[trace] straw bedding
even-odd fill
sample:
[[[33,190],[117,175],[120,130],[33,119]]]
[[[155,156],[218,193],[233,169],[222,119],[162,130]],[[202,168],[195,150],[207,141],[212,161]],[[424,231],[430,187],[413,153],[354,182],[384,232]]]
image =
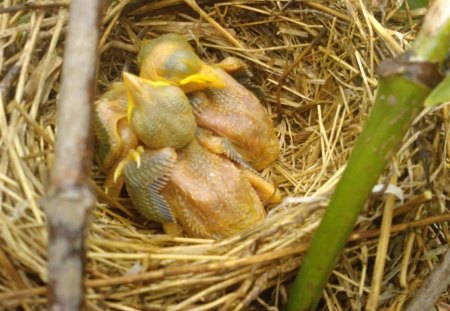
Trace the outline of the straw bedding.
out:
[[[370,109],[377,85],[376,66],[382,60],[403,51],[413,39],[425,10],[410,10],[395,3],[383,4],[376,1],[233,1],[225,2],[164,0],[150,2],[110,1],[105,4],[97,92],[102,94],[111,82],[120,80],[122,70],[136,72],[136,52],[142,39],[173,32],[185,35],[201,57],[209,62],[217,62],[230,55],[243,59],[252,68],[254,84],[261,86],[263,102],[274,122],[282,151],[275,164],[262,174],[280,186],[287,199],[280,205],[269,209],[267,219],[260,225],[248,231],[221,241],[174,237],[163,234],[161,226],[142,219],[126,198],[115,200],[105,195],[101,187],[104,176],[94,163],[92,178],[98,200],[92,217],[87,258],[87,308],[93,310],[278,310],[286,300],[289,287],[315,229]],[[1,154],[0,169],[0,306],[11,309],[36,310],[45,309],[46,257],[46,237],[45,216],[40,206],[53,156],[55,137],[55,114],[67,18],[67,3],[61,1],[59,6],[38,10],[17,9],[1,16],[0,53],[2,104],[0,111]],[[447,228],[439,224],[446,221],[445,206],[448,201],[448,187],[445,178],[448,167],[448,109],[444,106],[422,115],[415,123],[403,145],[380,181],[384,185],[397,176],[396,186],[403,192],[404,199],[396,202],[400,208],[394,215],[394,233],[380,233],[378,229],[386,195],[374,195],[359,220],[358,225],[327,286],[321,306],[325,310],[361,310],[369,296],[377,244],[380,239],[391,239],[383,280],[373,285],[381,289],[380,306],[399,310],[433,265],[449,237]],[[424,189],[431,189],[433,197],[430,201]]]

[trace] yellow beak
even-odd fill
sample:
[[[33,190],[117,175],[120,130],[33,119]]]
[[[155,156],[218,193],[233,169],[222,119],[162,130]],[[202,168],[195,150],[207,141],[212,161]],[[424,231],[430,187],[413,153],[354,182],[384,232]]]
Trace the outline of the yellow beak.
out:
[[[224,82],[220,78],[219,76],[211,66],[204,64],[202,64],[200,71],[196,74],[191,75],[185,78],[179,82],[179,84],[182,90],[187,93],[208,88],[224,88],[225,86]]]
[[[124,82],[126,89],[129,93],[141,92],[143,88],[142,85],[142,79],[137,76],[127,72],[124,72],[123,75]]]
[[[130,122],[131,114],[133,109],[136,104],[136,99],[137,95],[143,93],[144,90],[142,82],[140,78],[132,74],[126,72],[124,73],[123,74],[124,84],[127,91],[128,97],[127,110],[127,114],[128,122]]]

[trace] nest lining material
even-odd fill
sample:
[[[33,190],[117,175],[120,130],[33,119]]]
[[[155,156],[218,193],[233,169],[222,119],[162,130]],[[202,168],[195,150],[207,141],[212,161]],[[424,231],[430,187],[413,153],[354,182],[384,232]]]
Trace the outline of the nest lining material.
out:
[[[214,63],[229,55],[239,57],[248,63],[254,75],[252,80],[264,90],[264,104],[275,123],[282,151],[276,163],[262,174],[279,185],[289,200],[269,210],[269,216],[261,225],[239,235],[220,241],[164,236],[160,227],[141,218],[127,199],[113,200],[102,193],[103,174],[94,165],[93,182],[99,201],[95,209],[90,233],[87,267],[87,307],[93,310],[264,310],[282,306],[286,299],[289,283],[299,265],[328,198],[340,175],[369,110],[377,85],[376,66],[381,60],[402,51],[414,37],[423,10],[410,11],[392,5],[364,4],[360,1],[288,1],[202,2],[166,0],[131,6],[125,1],[107,3],[103,22],[104,33],[101,39],[98,92],[103,92],[111,82],[120,80],[122,70],[136,72],[135,59],[140,40],[171,32],[186,36],[202,58]],[[0,111],[1,152],[0,167],[0,305],[12,308],[20,306],[25,310],[45,309],[46,237],[45,217],[40,205],[53,155],[55,136],[55,115],[67,14],[64,2],[61,8],[41,11],[20,11],[1,15],[0,48],[1,84],[3,107]],[[379,239],[391,239],[383,282],[375,285],[381,287],[381,306],[400,308],[435,263],[427,254],[431,250],[438,255],[449,236],[448,230],[438,223],[448,220],[444,214],[448,191],[445,179],[447,171],[448,107],[426,112],[419,118],[380,183],[387,181],[395,173],[406,200],[395,216],[397,234],[380,234],[378,228],[385,197],[374,196],[360,220],[355,234],[340,260],[324,294],[323,308],[331,310],[360,310],[367,300],[370,290],[374,260]],[[427,170],[434,199],[423,205]],[[310,44],[323,28],[325,33],[316,46]],[[420,228],[410,232],[400,231],[411,225]],[[306,198],[319,200],[310,204]],[[288,68],[297,60],[299,65]],[[278,106],[278,91],[282,109]],[[423,150],[428,153],[425,161]]]

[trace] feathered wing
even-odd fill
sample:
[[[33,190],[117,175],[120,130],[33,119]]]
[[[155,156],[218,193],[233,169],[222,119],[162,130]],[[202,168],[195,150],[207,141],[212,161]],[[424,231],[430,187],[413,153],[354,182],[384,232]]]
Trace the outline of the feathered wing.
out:
[[[167,183],[177,158],[176,152],[171,148],[165,148],[155,151],[147,151],[142,154],[140,167],[134,162],[130,162],[125,166],[124,173],[124,178],[127,189],[134,205],[142,215],[151,220],[161,222],[175,222],[175,218],[171,209],[164,197],[161,195],[161,191]]]

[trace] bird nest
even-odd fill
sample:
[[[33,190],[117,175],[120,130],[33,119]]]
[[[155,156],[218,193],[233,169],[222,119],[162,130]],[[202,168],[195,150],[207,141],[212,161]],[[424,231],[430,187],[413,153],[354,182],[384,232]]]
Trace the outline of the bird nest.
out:
[[[399,6],[397,1],[383,6],[376,1],[250,1],[219,2],[186,0],[133,1],[107,1],[103,18],[97,93],[101,95],[113,81],[120,80],[122,71],[137,72],[136,56],[141,40],[167,33],[178,33],[188,38],[200,57],[209,62],[217,62],[230,55],[246,61],[253,74],[253,82],[263,90],[263,103],[274,122],[282,151],[276,162],[261,173],[280,187],[285,199],[280,205],[268,207],[268,216],[259,226],[220,241],[166,235],[158,224],[142,219],[127,198],[115,199],[107,196],[102,189],[104,175],[94,163],[91,180],[97,196],[89,233],[86,269],[87,307],[92,310],[278,310],[286,301],[289,287],[305,251],[371,107],[377,84],[376,66],[384,59],[403,51],[414,38],[425,10]],[[2,108],[0,112],[1,154],[0,167],[0,306],[13,309],[36,310],[46,309],[47,255],[46,219],[39,202],[46,191],[47,178],[54,154],[56,109],[67,18],[67,3],[56,3],[37,10],[25,5],[10,6],[9,13],[1,15],[0,55]],[[439,224],[450,219],[444,212],[448,194],[446,151],[449,125],[447,107],[426,112],[419,117],[379,183],[390,187],[398,197],[391,232],[379,231],[385,195],[373,195],[334,271],[323,297],[321,308],[332,310],[362,310],[372,289],[381,291],[380,305],[399,309],[433,266],[449,237],[448,228]],[[390,241],[382,280],[375,280],[373,275],[377,244]]]

